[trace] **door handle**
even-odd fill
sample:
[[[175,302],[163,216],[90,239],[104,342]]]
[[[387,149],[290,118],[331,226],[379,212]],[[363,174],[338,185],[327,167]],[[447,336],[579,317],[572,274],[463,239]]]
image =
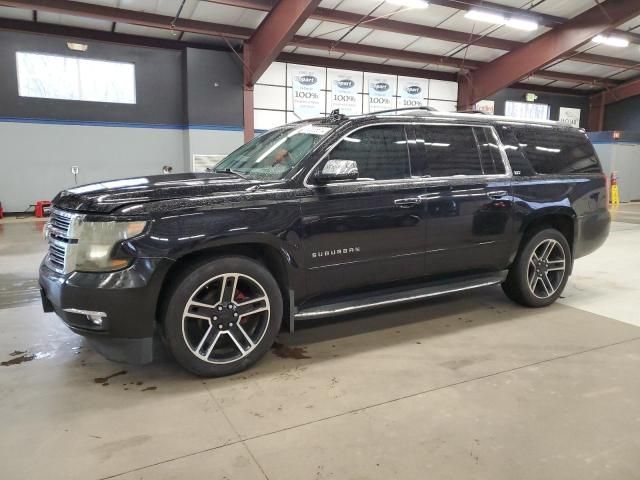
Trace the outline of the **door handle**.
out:
[[[415,197],[416,198],[410,198],[396,199],[394,202],[395,205],[401,208],[409,208],[417,205],[421,203],[423,201],[419,198]]]
[[[493,191],[487,192],[487,197],[497,200],[502,198],[508,195],[508,192],[505,190],[495,190],[497,191]]]

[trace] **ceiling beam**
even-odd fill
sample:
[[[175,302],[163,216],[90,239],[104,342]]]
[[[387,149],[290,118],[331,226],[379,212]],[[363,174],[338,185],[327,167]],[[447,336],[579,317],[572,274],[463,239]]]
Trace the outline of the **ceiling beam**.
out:
[[[626,82],[621,84],[616,87],[599,93],[592,96],[591,100],[593,104],[599,104],[603,103],[606,105],[627,99],[631,97],[640,95],[640,77],[636,77]]]
[[[0,18],[0,30],[48,35],[63,37],[65,40],[72,39],[89,40],[126,45],[132,45],[144,47],[157,48],[176,50],[181,50],[188,47],[212,50],[229,50],[203,43],[182,41],[152,37],[88,29],[61,25],[10,19]]]
[[[289,53],[284,52],[278,56],[277,61],[291,63],[314,66],[357,71],[364,71],[379,74],[397,75],[410,77],[441,80],[457,82],[457,74],[455,73],[437,71],[406,67],[401,67],[385,64],[380,64],[323,57],[320,56]]]
[[[389,58],[413,62],[424,65],[431,64],[446,66],[460,69],[465,68],[478,68],[482,63],[476,61],[416,52],[369,45],[344,42],[337,43],[332,40],[310,37],[296,36],[289,44],[294,46],[338,53],[362,55],[381,58]]]
[[[593,37],[631,19],[640,14],[640,2],[630,2],[626,0],[606,0],[558,27],[542,35],[513,51],[502,56],[465,76],[461,79],[459,91],[459,103],[466,108],[519,80],[532,74]]]
[[[457,44],[470,44],[499,50],[510,51],[522,46],[522,42],[487,36],[473,34],[401,21],[393,20],[389,18],[380,18],[344,11],[325,8],[317,8],[309,18],[352,26],[357,25],[378,30],[441,40]],[[570,51],[561,57],[581,62],[615,67],[620,68],[640,70],[640,66],[637,62],[613,57]],[[268,11],[272,8],[273,0],[207,0],[211,3],[215,3],[262,11]],[[561,19],[557,24],[563,23],[566,19]]]
[[[309,16],[317,7],[321,0],[279,0],[277,4],[272,8],[256,30],[245,44],[243,53],[245,66],[245,73],[244,80],[246,86],[252,86],[262,75],[296,33]]]
[[[117,8],[69,0],[0,0],[0,5],[55,13],[72,15],[143,26],[168,30],[175,30],[206,35],[242,39],[247,39],[253,34],[253,29],[180,18],[173,23],[173,17],[138,11]]]
[[[399,50],[369,45],[343,42],[336,44],[332,41],[316,38],[296,36],[289,45],[328,52],[361,55],[380,58],[387,58],[412,62],[424,65],[436,65],[464,69],[478,69],[488,64],[484,62],[465,60],[458,58],[441,56],[403,50]],[[602,88],[620,85],[619,81],[602,78],[544,70],[539,70],[533,76],[544,78],[555,81],[563,81],[590,84]]]

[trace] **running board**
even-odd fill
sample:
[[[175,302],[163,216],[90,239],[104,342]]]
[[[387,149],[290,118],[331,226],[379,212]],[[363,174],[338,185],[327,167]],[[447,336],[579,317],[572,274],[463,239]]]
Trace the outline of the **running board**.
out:
[[[311,306],[298,310],[295,314],[295,320],[305,320],[322,318],[346,314],[403,303],[421,300],[433,297],[475,289],[502,283],[507,277],[507,271],[487,275],[470,277],[453,281],[426,284],[420,287],[415,287],[407,289],[388,289],[375,292],[344,297],[333,303]]]

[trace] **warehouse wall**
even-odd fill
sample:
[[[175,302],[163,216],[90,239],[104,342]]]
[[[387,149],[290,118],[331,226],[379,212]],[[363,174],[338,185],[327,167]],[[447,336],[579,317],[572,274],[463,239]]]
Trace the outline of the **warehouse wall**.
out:
[[[73,52],[66,47],[66,38],[0,31],[0,199],[6,211],[15,212],[22,211],[39,199],[49,199],[60,190],[75,183],[70,166],[78,166],[80,171],[77,180],[79,184],[113,178],[161,173],[163,165],[173,166],[175,172],[190,170],[192,154],[226,154],[243,143],[241,73],[230,53],[207,50],[169,50],[119,45],[89,41],[88,52]],[[135,105],[19,97],[15,56],[17,51],[45,53],[134,63],[136,72],[136,101]]]
[[[621,131],[633,131],[640,132],[640,96],[636,96],[608,105],[605,110],[604,131],[611,131],[616,130]]]
[[[583,129],[587,127],[589,107],[588,105],[589,101],[587,96],[579,96],[567,95],[544,93],[536,91],[535,85],[532,85],[530,90],[526,90],[509,88],[502,90],[487,99],[495,101],[495,115],[504,115],[506,101],[511,101],[524,102],[526,92],[534,92],[538,97],[535,103],[546,104],[550,105],[550,120],[559,120],[559,115],[560,107],[576,108],[581,110],[580,125]]]

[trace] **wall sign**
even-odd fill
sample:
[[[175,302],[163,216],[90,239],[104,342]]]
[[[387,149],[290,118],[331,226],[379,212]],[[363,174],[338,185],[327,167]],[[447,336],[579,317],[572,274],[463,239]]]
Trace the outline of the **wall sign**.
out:
[[[571,124],[572,126],[579,127],[580,123],[581,110],[576,108],[560,107],[559,117],[559,121],[562,122]]]
[[[332,82],[331,91],[331,111],[339,109],[341,114],[350,115],[360,115],[362,112],[358,100],[359,91],[358,90],[358,82],[356,77],[361,75],[357,73],[344,72],[337,75]]]
[[[292,68],[292,75],[293,113],[300,119],[319,117],[324,108],[324,102],[321,93],[321,70],[306,68]]]
[[[495,102],[492,100],[482,100],[478,102],[477,102],[475,106],[475,110],[479,111],[484,113],[493,115],[495,112]]]
[[[369,112],[371,113],[395,108],[395,94],[393,86],[395,82],[393,77],[385,76],[375,76],[369,78],[368,86],[369,102]]]
[[[424,97],[427,96],[427,83],[425,80],[417,79],[399,79],[398,88],[398,93],[399,97],[398,102],[398,108],[403,108],[420,107],[424,106]]]

